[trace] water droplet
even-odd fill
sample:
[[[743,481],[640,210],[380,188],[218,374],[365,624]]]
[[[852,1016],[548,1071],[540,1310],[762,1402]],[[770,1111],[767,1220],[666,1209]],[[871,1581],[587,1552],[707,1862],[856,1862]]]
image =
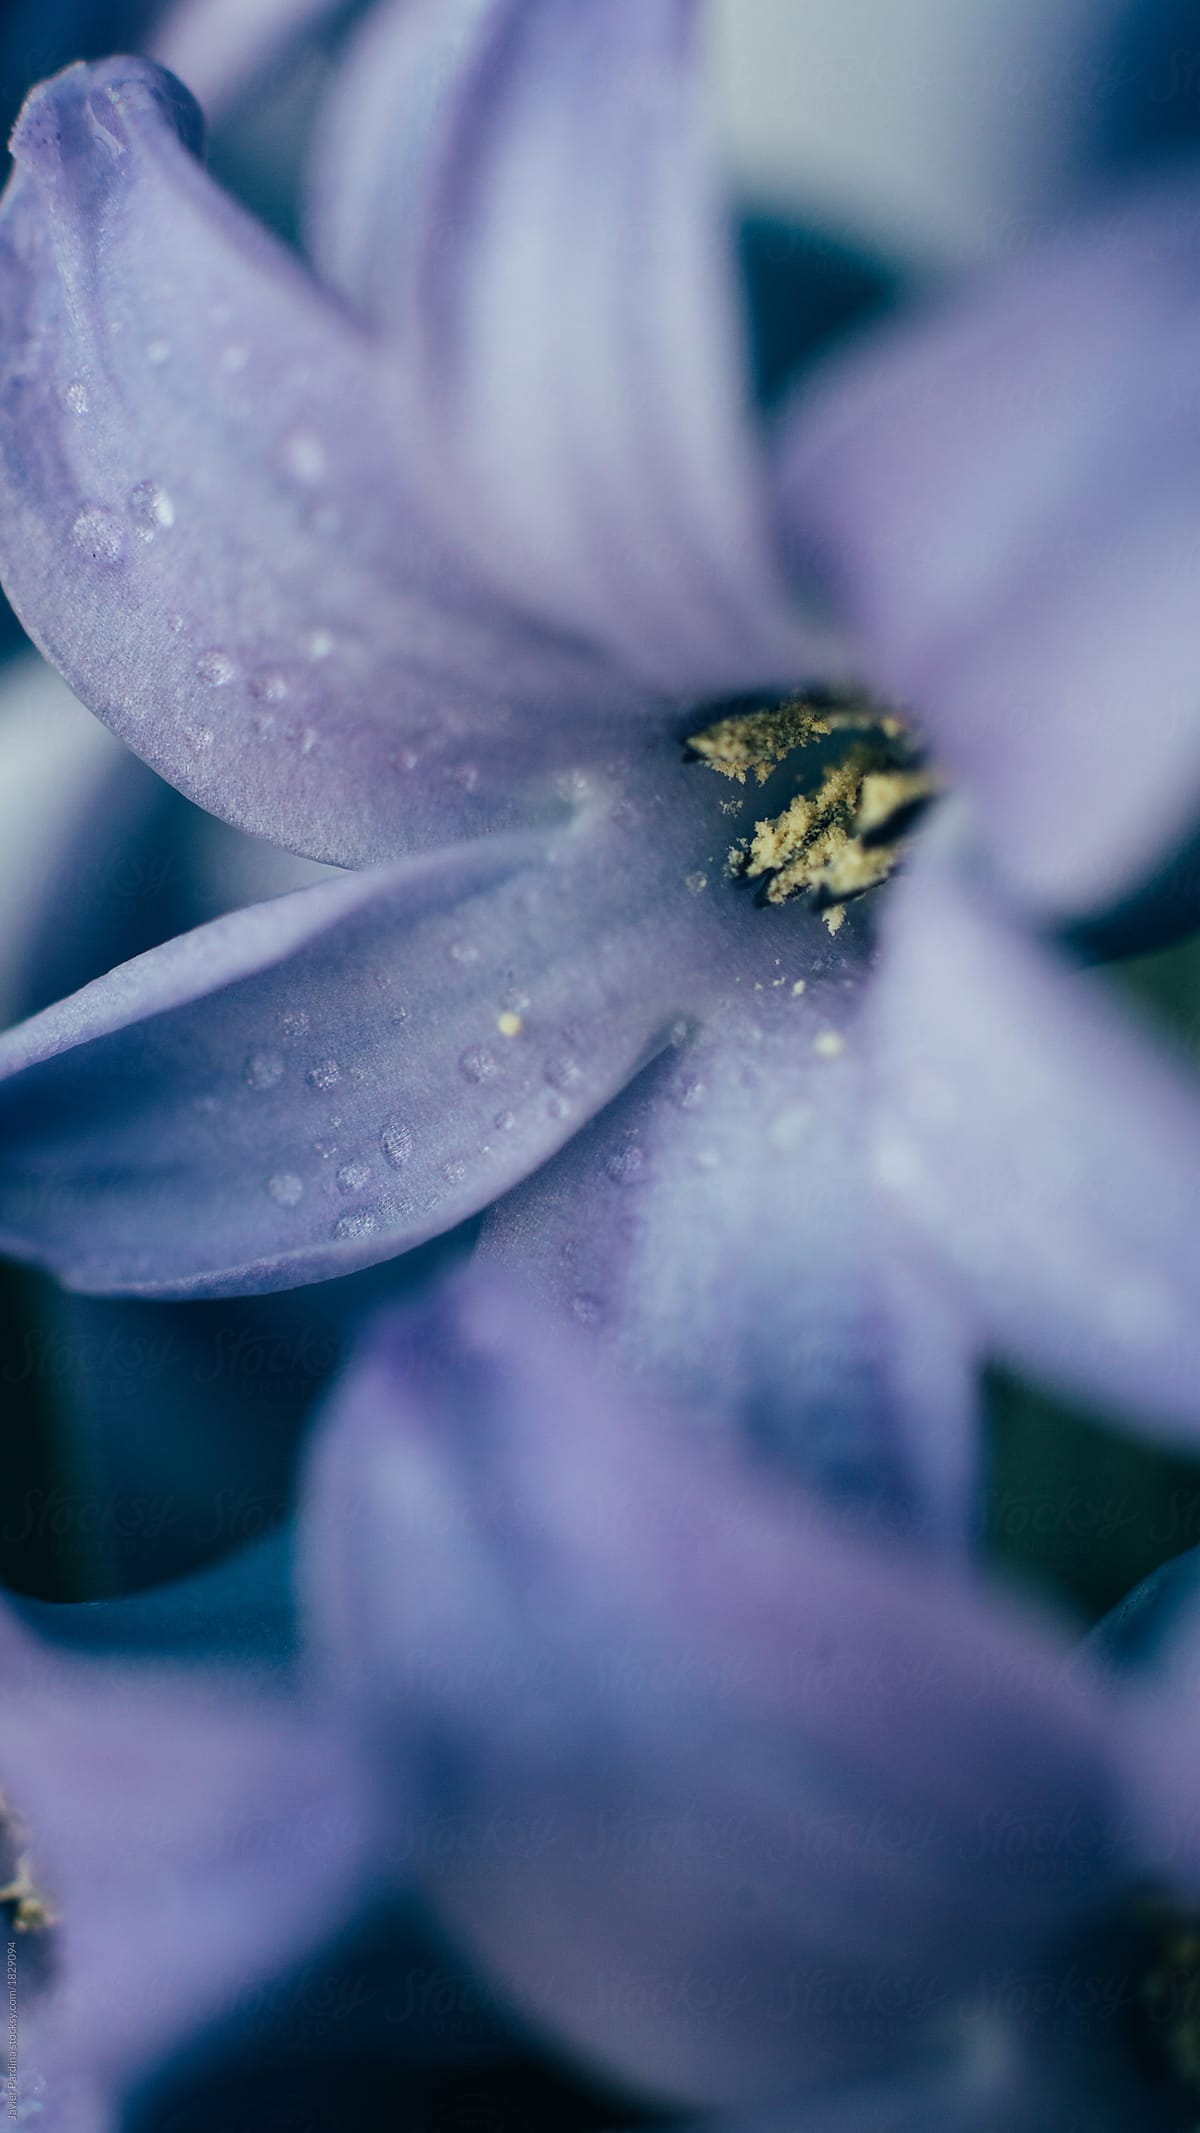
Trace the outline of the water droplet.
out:
[[[678,1093],[676,1100],[679,1107],[685,1110],[692,1110],[697,1108],[704,1102],[706,1087],[702,1080],[695,1079],[687,1082]]]
[[[571,1312],[578,1322],[585,1325],[594,1325],[599,1323],[603,1316],[603,1302],[598,1296],[590,1292],[580,1292],[571,1299]]]
[[[515,1114],[510,1110],[504,1110],[495,1115],[492,1126],[498,1131],[505,1132],[512,1130],[515,1123]]]
[[[102,508],[91,508],[79,514],[72,525],[71,534],[75,546],[91,561],[102,564],[114,564],[121,559],[124,547],[124,532],[120,521],[115,514]]]
[[[166,627],[169,633],[176,636],[182,633],[186,627],[184,615],[177,613],[171,613],[165,619]]]
[[[279,1052],[268,1049],[255,1049],[247,1055],[244,1065],[244,1078],[248,1087],[254,1090],[265,1090],[276,1086],[282,1079],[286,1070],[284,1058]]]
[[[145,351],[147,359],[153,366],[160,367],[168,362],[172,353],[170,342],[164,338],[152,338],[146,345]]]
[[[314,662],[324,660],[332,653],[335,641],[332,632],[327,628],[312,629],[302,640],[302,647],[307,657]]]
[[[630,1144],[625,1148],[610,1155],[605,1162],[606,1173],[613,1182],[623,1186],[633,1185],[643,1181],[646,1175],[646,1161],[643,1149],[636,1144]]]
[[[63,396],[66,407],[77,415],[85,415],[89,409],[89,399],[86,386],[82,382],[76,381],[67,386]]]
[[[327,1059],[313,1066],[306,1074],[305,1078],[308,1085],[317,1090],[326,1090],[332,1087],[340,1080],[341,1070],[337,1060]]]
[[[356,1160],[343,1165],[336,1174],[336,1183],[338,1190],[345,1194],[359,1193],[370,1182],[371,1172],[369,1164]]]
[[[708,886],[708,876],[704,871],[698,870],[688,874],[685,878],[685,885],[692,895],[700,895]]]
[[[467,1172],[467,1166],[464,1160],[456,1159],[443,1164],[443,1175],[447,1181],[453,1184],[461,1183]]]
[[[144,480],[133,487],[129,497],[129,508],[136,522],[139,537],[147,542],[153,540],[158,529],[170,529],[175,523],[175,509],[171,497],[162,485],[152,480]]]
[[[315,1140],[312,1145],[314,1152],[324,1161],[330,1161],[338,1154],[339,1148],[337,1142],[322,1140]]]
[[[556,1092],[551,1095],[547,1104],[548,1115],[555,1120],[565,1120],[570,1114],[570,1105],[565,1096]]]
[[[279,670],[270,669],[253,676],[249,685],[251,694],[260,702],[281,702],[288,696],[288,683],[286,678]]]
[[[575,1088],[581,1080],[583,1071],[580,1062],[572,1053],[555,1054],[545,1062],[543,1070],[546,1081],[553,1087],[565,1091]]]
[[[272,1174],[267,1180],[266,1189],[270,1197],[279,1205],[286,1208],[296,1207],[303,1195],[304,1185],[300,1176],[293,1172],[282,1171]]]
[[[393,1168],[400,1169],[410,1160],[414,1147],[414,1137],[410,1129],[403,1121],[396,1119],[388,1122],[381,1132],[380,1141],[381,1150],[386,1160]]]
[[[234,679],[237,671],[236,664],[226,651],[218,647],[205,650],[197,657],[195,670],[199,679],[214,687],[226,686]]]
[[[333,1236],[338,1241],[360,1238],[371,1234],[377,1229],[377,1217],[372,1211],[364,1209],[342,1215],[334,1225]]]
[[[478,961],[479,951],[474,945],[463,941],[456,941],[449,947],[449,953],[452,960],[462,965],[471,965]]]
[[[249,358],[249,350],[243,343],[228,344],[222,351],[219,360],[219,367],[224,374],[233,375],[241,372],[247,365]]]
[[[310,726],[304,726],[299,735],[299,746],[301,754],[306,755],[310,754],[316,746],[319,738],[317,728]]]
[[[310,1026],[310,1016],[306,1010],[300,1009],[286,1012],[282,1015],[280,1026],[285,1041],[291,1042],[302,1037],[308,1033]]]
[[[298,480],[305,483],[314,483],[320,480],[326,470],[326,452],[321,441],[312,431],[301,429],[294,432],[285,440],[283,448],[284,461],[288,471]]]
[[[500,1071],[499,1062],[487,1046],[480,1045],[468,1049],[460,1057],[459,1066],[464,1078],[475,1084],[482,1084],[494,1078]]]

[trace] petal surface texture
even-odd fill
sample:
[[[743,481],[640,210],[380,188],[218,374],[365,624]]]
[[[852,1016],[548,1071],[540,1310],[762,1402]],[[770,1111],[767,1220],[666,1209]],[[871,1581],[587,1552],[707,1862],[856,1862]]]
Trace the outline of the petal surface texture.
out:
[[[17,168],[0,211],[0,573],[26,627],[90,708],[188,796],[240,826],[321,859],[362,866],[424,842],[452,840],[545,805],[548,776],[594,749],[616,686],[596,660],[523,625],[458,564],[407,493],[370,343],[291,258],[208,180],[197,160],[199,111],[172,77],[143,61],[72,68],[33,94],[13,138]]]
[[[672,693],[718,695],[758,684],[793,683],[832,656],[828,628],[787,586],[772,549],[761,450],[751,424],[729,236],[707,137],[698,0],[452,0],[448,6],[394,6],[368,27],[359,65],[350,68],[331,120],[316,187],[316,245],[319,264],[392,337],[398,420],[423,454],[426,490],[482,567],[518,602],[605,649],[622,669]]]
[[[926,321],[881,338],[796,405],[780,468],[783,506],[805,568],[821,564],[839,593],[874,684],[914,710],[967,790],[1001,864],[1029,896],[1070,914],[1113,901],[1194,827],[1200,804],[1200,724],[1196,712],[1200,609],[1195,597],[1200,426],[1194,383],[1200,355],[1200,175],[1193,169],[1049,243]]]
[[[694,1432],[661,1426],[507,1290],[474,1278],[431,1314],[387,1324],[335,1410],[311,1475],[308,1587],[335,1676],[397,1766],[426,1772],[425,1818],[396,1822],[400,1853],[518,1999],[610,2067],[664,2092],[729,2103],[844,2074],[917,2044],[921,2023],[974,1980],[1109,1896],[1122,1840],[1108,1809],[1104,1720],[1090,1683],[1067,1680],[1057,1652],[990,1611],[964,1583],[857,1544],[790,1492],[763,1487]],[[994,1836],[1009,1825],[1071,1835],[1015,1851]]]
[[[579,817],[554,840],[497,838],[332,881],[219,918],[110,973],[0,1039],[0,1239],[79,1288],[180,1297],[292,1286],[377,1262],[466,1218],[547,1159],[660,1048],[698,983],[694,912],[658,908],[655,872],[642,873],[610,820]]]
[[[1195,1212],[1200,1196],[1200,1101],[1190,1072],[1139,1030],[1119,994],[1017,931],[931,836],[890,904],[885,945],[871,1003],[882,1070],[874,1157],[881,1196],[902,1236],[936,1255],[991,1348],[1069,1393],[1194,1438],[1200,1419],[1200,1267],[1195,1245]]]
[[[847,942],[857,923],[851,918],[840,936],[831,972],[795,983],[801,959],[787,959],[761,989],[731,1003],[685,1047],[668,1051],[556,1159],[490,1212],[480,1250],[518,1273],[567,1320],[612,1352],[647,1401],[663,1397],[712,1432],[731,1431],[832,1499],[931,1525],[960,1539],[971,1523],[975,1428],[974,1361],[965,1318],[907,1243],[902,1251],[882,1214],[869,1154],[876,1067],[861,1009],[872,976]]]

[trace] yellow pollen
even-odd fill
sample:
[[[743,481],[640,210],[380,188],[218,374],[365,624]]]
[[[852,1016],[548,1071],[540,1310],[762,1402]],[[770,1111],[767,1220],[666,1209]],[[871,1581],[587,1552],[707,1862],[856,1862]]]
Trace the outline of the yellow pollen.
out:
[[[839,1032],[829,1029],[820,1032],[814,1040],[813,1049],[818,1056],[825,1058],[838,1057],[845,1049],[845,1039]]]
[[[758,820],[752,836],[739,839],[727,853],[728,872],[749,879],[768,876],[764,900],[778,905],[807,892],[822,906],[831,935],[842,927],[847,902],[887,879],[904,853],[900,835],[911,818],[938,790],[936,776],[918,760],[915,745],[902,719],[849,695],[817,706],[797,697],[766,711],[728,717],[690,738],[688,747],[722,775],[743,784],[750,775],[763,784],[793,750],[840,732],[856,735],[843,756],[825,767],[815,791],[798,793],[778,815]]]
[[[510,1011],[506,1011],[501,1013],[497,1020],[497,1028],[499,1033],[506,1038],[513,1039],[520,1035],[524,1026],[522,1016]]]

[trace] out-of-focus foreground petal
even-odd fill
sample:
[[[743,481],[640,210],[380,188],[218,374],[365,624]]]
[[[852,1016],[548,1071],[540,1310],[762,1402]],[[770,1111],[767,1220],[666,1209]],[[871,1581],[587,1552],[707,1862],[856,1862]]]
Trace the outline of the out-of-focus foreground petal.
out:
[[[974,1356],[960,1314],[881,1220],[867,1137],[876,1068],[862,1026],[862,961],[843,947],[856,922],[852,918],[840,937],[832,974],[799,982],[787,962],[773,984],[731,1005],[683,1049],[667,1053],[557,1157],[489,1213],[480,1253],[508,1265],[561,1313],[610,1350],[647,1404],[663,1397],[711,1433],[729,1432],[862,1516],[910,1518],[960,1542],[971,1525],[976,1458]]]
[[[0,1236],[8,1250],[85,1289],[171,1297],[291,1287],[374,1263],[455,1225],[544,1162],[660,1048],[709,978],[700,965],[712,946],[681,883],[672,914],[660,896],[652,859],[641,873],[619,823],[583,812],[552,841],[537,837],[483,839],[454,851],[335,880],[223,917],[124,966],[0,1038]]]
[[[70,69],[30,98],[13,141],[17,169],[0,214],[0,571],[27,628],[91,709],[188,796],[239,826],[316,857],[361,866],[421,843],[461,837],[548,805],[550,775],[595,753],[615,688],[595,661],[532,630],[481,593],[409,501],[368,342],[279,246],[210,182],[195,159],[200,114],[177,82],[146,62],[125,60]]]
[[[209,111],[220,110],[244,96],[274,60],[313,37],[338,15],[348,12],[353,0],[172,0],[149,42],[154,58],[181,78]]]
[[[393,336],[399,421],[424,456],[427,493],[482,568],[518,602],[606,649],[627,671],[671,693],[717,695],[757,684],[791,684],[831,658],[830,633],[784,584],[769,539],[759,446],[751,428],[730,243],[705,126],[698,0],[456,0],[394,0],[366,37],[335,101],[317,181],[316,251],[323,270]]]
[[[792,1493],[763,1487],[739,1463],[640,1410],[506,1287],[474,1275],[431,1315],[387,1321],[334,1411],[311,1476],[309,1585],[334,1676],[384,1750],[425,1774],[424,1817],[395,1823],[404,1862],[523,2003],[611,2067],[665,2092],[733,2102],[867,2068],[881,2055],[917,2048],[923,2028],[1027,1940],[1106,1900],[1122,1843],[1110,1813],[1102,1716],[1091,1682],[1065,1679],[1057,1650],[992,1612],[957,1578],[939,1580],[905,1558],[858,1547]],[[1010,1825],[1045,1834],[1032,1849],[994,1841]]]
[[[861,646],[872,681],[926,721],[941,754],[961,779],[1002,867],[1027,894],[1071,915],[1116,900],[1193,828],[1200,805],[1200,723],[1195,712],[1200,636],[1194,565],[1200,532],[1200,420],[1194,383],[1200,358],[1200,178],[1193,169],[1049,243],[927,320],[887,335],[797,402],[784,435],[779,490],[800,573],[823,569]]]
[[[6,1629],[3,1785],[28,1835],[33,1871],[56,1910],[53,1966],[44,1992],[23,1995],[20,2081],[32,2099],[43,2083],[51,2107],[59,2084],[86,2079],[119,2094],[177,2042],[238,2005],[239,1997],[297,1958],[342,1919],[357,1887],[370,1834],[370,1809],[355,1759],[336,1734],[264,1695],[203,1678],[193,1683],[67,1661]]]
[[[1013,929],[939,836],[930,835],[888,904],[885,944],[870,1003],[880,1070],[875,1138],[876,1175],[900,1244],[932,1253],[978,1323],[985,1345],[1066,1391],[1194,1439],[1200,1423],[1200,1264],[1195,1247],[1195,1212],[1200,1200],[1200,1100],[1189,1075],[1129,1022],[1129,1013],[1092,973],[1071,971],[1061,958]]]

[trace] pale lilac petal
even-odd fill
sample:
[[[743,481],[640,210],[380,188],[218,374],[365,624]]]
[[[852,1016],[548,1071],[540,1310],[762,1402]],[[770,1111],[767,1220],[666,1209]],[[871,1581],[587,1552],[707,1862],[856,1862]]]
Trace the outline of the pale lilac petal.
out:
[[[122,967],[0,1039],[0,1235],[6,1249],[85,1289],[187,1297],[292,1286],[374,1263],[451,1227],[507,1189],[552,1154],[652,1056],[711,979],[697,961],[711,950],[683,885],[669,906],[651,858],[641,859],[616,822],[583,815],[556,838],[485,839],[454,852],[331,881],[219,919]]]
[[[737,2101],[870,2066],[970,1992],[980,1971],[1107,1900],[1121,1842],[1109,1843],[1103,1717],[1088,1681],[1066,1678],[1057,1651],[989,1610],[963,1579],[936,1577],[906,1558],[854,1547],[792,1492],[763,1486],[719,1449],[643,1410],[511,1291],[475,1276],[432,1313],[387,1323],[335,1407],[310,1480],[309,1587],[334,1679],[399,1768],[425,1771],[423,1814],[403,1795],[395,1818],[395,1849],[519,2001],[613,2070],[679,2096]],[[995,1841],[1011,1828],[1038,1831],[1036,1846]]]
[[[992,1350],[1055,1385],[1134,1420],[1194,1438],[1200,1422],[1200,1263],[1194,1230],[1200,1195],[1200,1103],[1191,1074],[1144,1035],[1116,993],[1015,929],[932,835],[889,905],[884,953],[871,998],[881,1072],[874,1136],[876,1175],[898,1237],[935,1256]]]
[[[874,684],[913,708],[962,782],[1003,868],[1029,894],[1070,913],[1115,900],[1193,828],[1200,805],[1200,721],[1196,716],[1200,610],[1195,595],[1200,424],[1194,383],[1200,358],[1200,184],[1192,171],[1011,265],[929,320],[881,338],[797,404],[782,442],[782,508],[802,569],[823,568],[859,641]]]
[[[371,1820],[367,1794],[351,1752],[334,1732],[256,1690],[255,1695],[98,1668],[91,1670],[33,1653],[26,1682],[6,1685],[3,1779],[6,1794],[26,1822],[35,1874],[58,1908],[53,1979],[43,2001],[28,2003],[21,2061],[26,2083],[43,2076],[51,2102],[59,2082],[86,2077],[119,2092],[172,2046],[239,2004],[246,1994],[340,1926],[363,1876]]]
[[[148,44],[154,58],[180,77],[208,110],[221,109],[245,95],[272,62],[314,36],[338,15],[348,11],[350,0],[172,0]]]
[[[516,600],[601,646],[628,671],[672,693],[716,694],[760,683],[792,683],[831,655],[828,631],[785,587],[769,536],[758,444],[746,413],[745,361],[725,213],[706,139],[698,0],[508,0],[418,7],[394,1],[382,23],[372,22],[335,105],[318,179],[318,261],[394,339],[399,423],[424,453],[427,491],[482,568]]]
[[[314,856],[359,865],[545,808],[549,775],[595,753],[615,687],[594,659],[549,641],[482,594],[413,506],[387,428],[371,346],[286,254],[211,184],[191,154],[200,117],[177,83],[145,62],[70,69],[30,99],[14,139],[18,166],[0,220],[0,570],[25,625],[87,704],[176,786],[229,821]]]
[[[944,1283],[902,1253],[880,1213],[866,1134],[877,1066],[861,1022],[862,957],[843,954],[840,944],[831,975],[796,982],[791,961],[750,1001],[738,1001],[690,1044],[658,1061],[555,1160],[491,1211],[480,1250],[517,1272],[563,1315],[609,1349],[648,1400],[664,1398],[709,1432],[729,1432],[865,1517],[913,1517],[960,1539],[971,1524],[975,1481],[975,1360]]]

